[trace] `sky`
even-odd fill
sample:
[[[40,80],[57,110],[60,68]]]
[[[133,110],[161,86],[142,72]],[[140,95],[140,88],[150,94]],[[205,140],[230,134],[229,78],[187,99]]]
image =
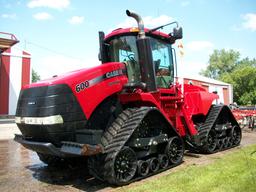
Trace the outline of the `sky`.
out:
[[[139,0],[59,0],[0,0],[0,31],[14,34],[20,42],[20,43],[14,47],[27,51],[31,54],[31,61],[32,67],[43,79],[70,71],[78,69],[91,67],[100,64],[98,60],[99,43],[98,42],[98,31],[104,31],[106,34],[117,28],[136,26],[132,18],[128,18],[125,13],[126,9],[133,11],[141,15],[144,21],[145,27],[151,28],[174,21],[178,21],[179,25],[183,27],[183,39],[172,46],[177,50],[178,68],[178,75],[182,76],[197,75],[201,70],[206,68],[208,64],[209,56],[215,49],[233,49],[241,53],[241,58],[249,57],[251,59],[256,57],[256,0]],[[179,55],[180,50],[177,46],[180,42],[183,44],[183,56]],[[163,30],[168,33],[172,31],[172,27],[168,27]]]

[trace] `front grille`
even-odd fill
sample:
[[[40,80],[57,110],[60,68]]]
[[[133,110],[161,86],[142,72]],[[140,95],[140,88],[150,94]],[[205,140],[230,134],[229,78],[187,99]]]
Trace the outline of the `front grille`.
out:
[[[37,87],[26,89],[21,91],[17,105],[16,116],[21,117],[45,117],[55,115],[61,115],[65,124],[53,125],[37,125],[17,124],[24,136],[32,140],[39,141],[52,142],[58,145],[64,140],[69,141],[73,141],[75,138],[75,131],[78,129],[83,129],[87,121],[85,116],[79,104],[76,99],[71,90],[67,85],[64,84],[54,85],[49,86]]]

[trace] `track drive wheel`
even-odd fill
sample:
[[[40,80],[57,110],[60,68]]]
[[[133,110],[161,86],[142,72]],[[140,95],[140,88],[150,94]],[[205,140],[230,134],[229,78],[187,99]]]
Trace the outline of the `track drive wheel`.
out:
[[[115,153],[114,152],[112,157],[108,157],[106,158],[108,162],[106,163],[105,167],[105,171],[107,171],[105,174],[105,179],[109,182],[113,184],[120,185],[124,184],[128,182],[135,176],[137,168],[137,160],[136,153],[129,147],[124,146],[120,151],[119,151]]]
[[[177,164],[181,163],[183,158],[184,152],[184,146],[182,141],[179,137],[175,136],[170,138],[165,149],[165,152],[167,155],[171,164]]]

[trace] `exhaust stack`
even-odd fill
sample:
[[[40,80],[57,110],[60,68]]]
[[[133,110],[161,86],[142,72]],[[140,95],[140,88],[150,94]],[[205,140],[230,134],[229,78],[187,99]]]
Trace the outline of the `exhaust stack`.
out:
[[[136,41],[137,47],[138,48],[139,60],[141,78],[142,84],[143,82],[146,86],[145,87],[145,91],[148,92],[156,92],[157,90],[155,75],[155,71],[154,66],[152,53],[150,39],[149,37],[146,37],[144,29],[144,24],[142,19],[141,16],[135,13],[128,10],[126,10],[126,12],[127,16],[132,17],[137,21],[138,25],[139,32],[138,33],[138,37]]]
[[[139,34],[139,38],[145,38],[144,23],[140,15],[137,14],[128,10],[126,10],[127,17],[128,16],[134,18],[137,22],[139,31],[138,36]]]

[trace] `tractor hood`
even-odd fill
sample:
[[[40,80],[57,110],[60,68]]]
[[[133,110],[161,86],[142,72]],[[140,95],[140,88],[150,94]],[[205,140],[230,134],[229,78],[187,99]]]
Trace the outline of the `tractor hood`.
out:
[[[73,71],[47,79],[42,80],[35,83],[30,84],[22,86],[22,90],[25,89],[34,87],[45,86],[53,85],[58,84],[66,84],[71,86],[85,80],[89,80],[103,75],[103,74],[110,75],[107,73],[122,69],[121,70],[125,71],[125,66],[123,63],[115,62],[109,62],[111,63],[106,63],[102,65],[97,66],[90,68],[82,69]]]
[[[28,85],[22,86],[22,92],[27,90],[33,94],[33,90],[39,91],[44,89],[49,90],[55,89],[55,87],[59,87],[56,85],[64,85],[69,88],[77,100],[87,118],[89,118],[94,110],[102,101],[108,97],[121,91],[123,87],[128,81],[126,73],[126,68],[123,63],[115,62],[111,62],[87,69],[83,69],[75,71],[62,75],[41,81]],[[56,91],[53,91],[54,94]]]

